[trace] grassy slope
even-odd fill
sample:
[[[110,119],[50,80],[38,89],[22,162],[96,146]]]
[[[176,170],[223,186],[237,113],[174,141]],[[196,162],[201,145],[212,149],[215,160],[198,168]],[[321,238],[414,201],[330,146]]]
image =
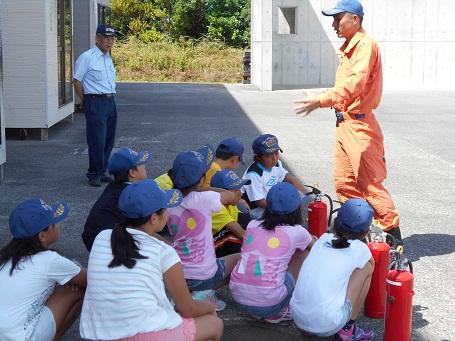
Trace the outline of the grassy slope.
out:
[[[145,81],[168,82],[210,82],[233,83],[242,81],[242,50],[225,46],[223,43],[203,41],[196,44],[192,42],[178,43],[158,42],[146,44],[133,40],[125,42],[117,42],[112,51],[117,71],[117,80],[122,81]]]

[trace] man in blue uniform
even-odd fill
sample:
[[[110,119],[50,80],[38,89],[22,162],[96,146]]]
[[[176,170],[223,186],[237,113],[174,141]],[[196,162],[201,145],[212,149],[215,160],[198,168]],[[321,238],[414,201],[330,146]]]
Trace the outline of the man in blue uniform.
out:
[[[96,45],[92,48],[80,55],[75,64],[74,87],[77,94],[80,98],[85,109],[86,121],[86,135],[88,147],[89,163],[87,174],[90,186],[100,187],[102,182],[113,182],[112,178],[106,174],[108,160],[114,144],[117,119],[117,113],[114,95],[116,91],[115,77],[116,75],[110,52],[118,33],[111,25],[99,25],[96,32]]]

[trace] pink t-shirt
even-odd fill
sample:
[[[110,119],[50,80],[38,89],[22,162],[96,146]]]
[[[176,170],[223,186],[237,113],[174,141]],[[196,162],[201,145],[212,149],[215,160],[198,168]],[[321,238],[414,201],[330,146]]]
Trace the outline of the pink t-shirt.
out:
[[[306,229],[299,225],[291,226],[278,226],[273,230],[267,230],[259,225],[263,222],[253,219],[248,226],[243,241],[241,252],[241,258],[235,267],[231,275],[230,284],[231,294],[236,302],[245,305],[257,307],[267,307],[275,305],[283,301],[287,294],[287,290],[284,284],[285,277],[290,260],[296,249],[305,250],[311,241],[311,236]]]
[[[194,191],[187,195],[179,206],[169,209],[169,218],[167,223],[170,233],[173,237],[173,245],[177,252],[182,262],[185,279],[191,279],[204,280],[212,278],[215,274],[217,270],[217,265],[212,233],[212,213],[217,212],[221,209],[220,193],[209,191],[198,192]]]

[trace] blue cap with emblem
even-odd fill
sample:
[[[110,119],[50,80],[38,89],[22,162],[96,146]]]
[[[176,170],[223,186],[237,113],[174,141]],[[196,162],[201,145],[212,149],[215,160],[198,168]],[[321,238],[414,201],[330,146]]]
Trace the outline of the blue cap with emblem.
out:
[[[249,185],[252,181],[240,178],[234,171],[227,169],[223,170],[219,171],[214,174],[211,180],[211,186],[213,187],[225,189],[230,190],[238,190],[244,185]]]
[[[39,198],[31,198],[19,204],[10,214],[9,221],[10,230],[14,238],[19,239],[23,239],[35,236],[37,234],[51,225],[64,220],[67,216],[69,212],[69,206],[63,201],[49,205]]]
[[[181,191],[174,189],[166,191],[161,190],[154,180],[147,179],[131,184],[124,188],[120,195],[118,203],[118,207],[124,216],[135,219],[147,217],[163,208],[169,208],[178,206],[181,202],[183,197]]]
[[[322,14],[326,16],[334,16],[340,13],[347,12],[355,14],[362,17],[364,16],[363,8],[361,4],[358,0],[339,0],[336,4],[334,8],[328,9],[322,11]]]
[[[96,32],[96,34],[100,34],[106,37],[112,36],[116,36],[120,35],[120,32],[116,30],[115,29],[113,26],[109,25],[101,24],[103,25],[98,25]]]
[[[258,155],[262,155],[269,154],[273,153],[277,151],[283,152],[283,151],[278,144],[278,140],[275,135],[269,134],[262,134],[255,139],[252,144],[252,148],[254,153]]]
[[[214,159],[214,155],[212,147],[209,145],[204,145],[204,146],[194,151],[188,151],[180,152],[176,157],[173,163],[172,172],[172,180],[175,186],[182,189],[195,185],[209,169]]]
[[[152,156],[150,152],[146,151],[141,152],[137,152],[127,147],[122,147],[111,156],[108,163],[108,169],[109,173],[114,174],[123,173],[136,166],[150,162],[152,160]]]

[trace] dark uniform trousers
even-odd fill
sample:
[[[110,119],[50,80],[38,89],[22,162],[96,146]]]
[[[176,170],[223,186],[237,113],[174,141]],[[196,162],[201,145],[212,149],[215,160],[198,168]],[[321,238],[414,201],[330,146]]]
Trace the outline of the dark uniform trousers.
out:
[[[87,174],[89,180],[101,177],[107,171],[107,164],[114,144],[117,120],[117,113],[114,95],[84,95],[84,103],[86,119],[86,135],[88,147],[89,167]]]

